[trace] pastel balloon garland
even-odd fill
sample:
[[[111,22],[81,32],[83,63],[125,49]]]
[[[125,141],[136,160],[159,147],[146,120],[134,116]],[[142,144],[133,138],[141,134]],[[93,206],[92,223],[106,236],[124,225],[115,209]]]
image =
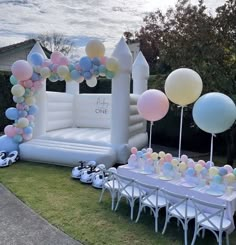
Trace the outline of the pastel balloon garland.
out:
[[[56,51],[51,54],[50,59],[45,59],[42,54],[36,52],[32,53],[27,57],[28,61],[24,60],[19,60],[13,63],[11,67],[12,74],[10,78],[10,83],[14,86],[10,89],[17,107],[10,107],[4,112],[7,118],[15,122],[11,125],[7,125],[4,129],[5,136],[13,142],[18,144],[32,139],[35,116],[38,110],[35,96],[41,89],[46,78],[47,79],[52,82],[61,81],[65,80],[66,82],[75,81],[80,83],[86,80],[86,84],[91,87],[97,86],[97,76],[102,76],[111,79],[119,72],[119,63],[117,59],[113,57],[105,57],[105,46],[98,40],[92,40],[88,42],[85,50],[87,55],[75,61],[71,61],[60,52]]]

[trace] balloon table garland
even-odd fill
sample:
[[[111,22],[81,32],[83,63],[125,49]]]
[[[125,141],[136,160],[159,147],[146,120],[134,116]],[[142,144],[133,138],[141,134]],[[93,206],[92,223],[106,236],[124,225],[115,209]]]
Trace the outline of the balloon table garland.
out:
[[[187,68],[179,68],[170,73],[165,82],[165,92],[170,101],[180,106],[181,108],[180,122],[179,143],[179,149],[178,156],[180,160],[181,152],[182,133],[183,117],[183,113],[184,107],[185,107],[190,104],[197,100],[200,95],[202,91],[202,87],[203,87],[201,78],[198,73],[191,69]]]
[[[56,51],[51,54],[50,59],[46,59],[39,53],[33,53],[28,56],[28,61],[23,60],[19,60],[13,63],[11,67],[12,74],[10,78],[10,81],[13,86],[11,90],[16,107],[11,107],[6,110],[5,114],[7,118],[14,121],[13,125],[7,125],[4,129],[5,134],[4,139],[7,144],[14,143],[18,144],[24,141],[29,141],[32,137],[34,123],[34,119],[37,109],[35,96],[42,87],[45,80],[48,78],[51,82],[62,81],[70,82],[72,80],[76,81],[80,83],[85,80],[88,86],[93,87],[97,85],[97,76],[104,76],[110,79],[114,77],[119,70],[119,64],[117,59],[113,57],[108,57],[104,56],[105,52],[105,47],[99,40],[92,40],[88,42],[85,50],[87,55],[76,61],[71,61],[60,52]]]

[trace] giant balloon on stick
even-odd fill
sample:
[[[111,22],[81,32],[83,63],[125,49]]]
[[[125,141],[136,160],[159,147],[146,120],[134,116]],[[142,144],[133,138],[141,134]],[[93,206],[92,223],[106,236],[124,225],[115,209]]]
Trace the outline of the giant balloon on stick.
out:
[[[168,99],[165,94],[161,91],[159,90],[152,89],[145,91],[139,98],[137,104],[137,108],[140,115],[145,119],[151,122],[150,129],[149,148],[151,147],[151,140],[152,128],[153,122],[161,119],[167,114],[169,107],[169,103]]]
[[[181,155],[182,128],[183,120],[183,110],[184,106],[185,106],[192,103],[197,100],[200,95],[201,94],[203,85],[202,84],[202,80],[198,73],[191,69],[187,68],[179,68],[170,73],[165,82],[165,92],[170,101],[180,106],[181,106],[180,126],[179,141],[179,159]]]
[[[212,134],[211,140],[210,161],[212,161],[213,149],[213,138],[214,134],[221,133],[227,130],[232,126],[236,119],[236,108],[235,104],[231,98],[224,94],[216,92],[212,92],[204,95],[199,98],[194,105],[192,113],[194,121],[199,128],[208,133]]]

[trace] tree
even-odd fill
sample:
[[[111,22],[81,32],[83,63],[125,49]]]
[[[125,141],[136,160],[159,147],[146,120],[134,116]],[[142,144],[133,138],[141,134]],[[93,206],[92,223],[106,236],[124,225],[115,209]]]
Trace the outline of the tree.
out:
[[[38,39],[40,41],[41,45],[45,47],[49,50],[53,52],[54,51],[59,51],[66,55],[70,52],[73,46],[73,43],[66,37],[63,34],[54,32],[52,33],[48,33],[40,34],[35,38]]]
[[[228,95],[232,98],[236,100],[236,88],[235,84],[236,74],[236,0],[226,0],[224,4],[216,9],[215,16],[209,14],[203,0],[199,0],[198,5],[191,5],[189,0],[179,0],[174,8],[169,8],[164,15],[159,9],[147,15],[144,19],[144,25],[132,36],[140,41],[140,47],[150,66],[156,68],[157,78],[163,85],[166,78],[173,70],[182,67],[187,67],[192,69],[199,73],[203,81],[203,93],[218,91]],[[191,112],[188,116],[191,117]]]

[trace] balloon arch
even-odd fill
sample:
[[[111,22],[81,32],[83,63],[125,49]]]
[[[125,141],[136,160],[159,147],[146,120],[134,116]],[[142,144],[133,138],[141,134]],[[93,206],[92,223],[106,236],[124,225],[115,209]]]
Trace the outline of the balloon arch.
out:
[[[85,80],[87,85],[90,87],[96,86],[97,82],[97,77],[100,76],[106,77],[111,80],[119,70],[119,63],[117,59],[113,57],[105,57],[105,47],[99,40],[92,40],[88,42],[85,50],[87,55],[76,61],[71,61],[60,52],[56,51],[51,54],[50,59],[45,59],[42,54],[36,52],[29,54],[28,61],[22,60],[15,61],[11,68],[12,74],[10,78],[10,81],[13,86],[11,90],[16,107],[11,107],[6,110],[5,115],[10,120],[14,120],[13,125],[8,125],[4,128],[4,132],[7,137],[11,138],[12,142],[17,144],[32,139],[35,115],[38,109],[36,105],[36,101],[35,96],[42,87],[45,79],[49,79],[50,82],[63,81],[69,82],[72,80],[80,83]]]

